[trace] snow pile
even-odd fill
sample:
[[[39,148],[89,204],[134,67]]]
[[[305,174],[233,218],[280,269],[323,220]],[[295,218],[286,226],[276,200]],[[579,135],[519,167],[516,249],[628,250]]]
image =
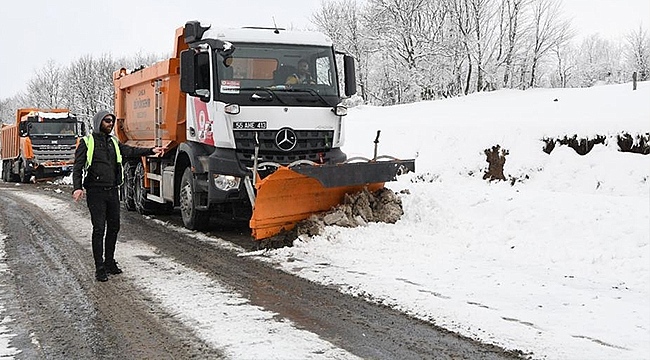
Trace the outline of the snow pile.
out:
[[[328,212],[313,215],[309,218],[297,224],[296,229],[296,236],[313,236],[321,234],[326,226],[332,226],[351,227],[364,226],[371,222],[376,222],[393,223],[397,222],[404,213],[401,200],[394,192],[385,188],[372,192],[366,189],[360,192],[352,194],[346,194],[344,202]]]

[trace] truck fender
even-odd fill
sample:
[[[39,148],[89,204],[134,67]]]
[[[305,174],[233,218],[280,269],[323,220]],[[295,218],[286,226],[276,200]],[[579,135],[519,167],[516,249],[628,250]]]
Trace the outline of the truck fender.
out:
[[[185,166],[188,166],[187,161],[189,161],[189,165],[193,168],[195,173],[203,173],[207,171],[204,167],[199,160],[199,157],[204,156],[209,156],[214,150],[214,148],[206,146],[199,144],[189,142],[185,142],[180,144],[176,155],[175,163],[177,164],[185,162]],[[188,160],[183,160],[184,157]]]
[[[188,142],[185,142],[180,144],[175,155],[174,166],[174,204],[179,206],[179,198],[181,182],[183,176],[184,170],[188,167],[194,170],[194,173],[203,173],[207,171],[203,166],[199,160],[199,156],[208,156],[210,153],[208,149],[201,145]]]

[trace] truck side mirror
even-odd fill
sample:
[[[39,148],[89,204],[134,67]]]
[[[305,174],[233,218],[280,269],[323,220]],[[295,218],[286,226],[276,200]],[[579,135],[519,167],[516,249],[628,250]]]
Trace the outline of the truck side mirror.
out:
[[[20,122],[19,125],[19,133],[20,137],[25,137],[29,135],[29,122]]]
[[[181,91],[191,95],[196,91],[196,84],[195,57],[195,51],[191,49],[181,51],[180,58],[180,85]]]
[[[77,124],[77,135],[81,137],[85,136],[86,134],[86,130],[85,123],[82,121],[78,121]]]
[[[356,94],[356,82],[355,69],[354,58],[348,55],[344,55],[344,65],[345,87],[345,96],[351,96]]]
[[[181,52],[181,91],[191,95],[200,97],[202,101],[206,102],[210,101],[210,73],[211,71],[209,54],[205,52],[196,52],[190,49]]]

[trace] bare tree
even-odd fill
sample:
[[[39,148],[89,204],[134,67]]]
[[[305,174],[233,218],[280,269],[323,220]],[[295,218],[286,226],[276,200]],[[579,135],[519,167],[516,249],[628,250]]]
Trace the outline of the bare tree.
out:
[[[68,93],[76,113],[82,118],[92,116],[99,108],[96,98],[97,89],[100,85],[96,76],[95,62],[92,55],[85,55],[71,63],[67,76],[67,83]]]
[[[427,93],[426,89],[433,86],[436,79],[432,79],[430,70],[440,63],[444,52],[442,48],[445,20],[448,15],[448,9],[444,2],[431,0],[368,0],[367,27],[370,32],[371,39],[377,43],[382,55],[376,58],[380,61],[389,61],[389,67],[381,62],[381,66],[385,69],[378,74],[390,73],[387,77],[379,76],[378,79],[390,80],[391,83],[398,82],[398,86],[392,85],[392,93],[397,95],[399,102],[407,102],[420,100],[423,93]],[[390,86],[387,82],[379,87]]]
[[[110,55],[105,54],[96,59],[91,55],[85,55],[72,63],[67,74],[67,83],[68,95],[71,103],[74,110],[80,118],[87,120],[92,117],[95,113],[101,109],[112,110],[114,101],[112,77],[113,79],[113,72],[120,69]]]
[[[552,85],[555,87],[563,87],[561,88],[569,87],[570,81],[577,66],[577,55],[575,49],[568,44],[556,44],[551,50],[555,57],[556,61],[556,76],[552,80]]]
[[[40,70],[29,80],[27,86],[26,99],[30,107],[47,108],[54,108],[65,107],[63,92],[64,74],[63,69],[52,60],[49,60],[44,67]]]
[[[496,88],[494,77],[497,70],[497,62],[499,55],[499,32],[495,31],[495,23],[497,12],[494,0],[451,0],[455,20],[454,24],[459,34],[459,40],[464,48],[467,59],[467,69],[464,93],[469,93],[471,89],[471,81],[475,80],[474,91],[482,91]],[[474,74],[474,65],[477,69]]]
[[[114,96],[113,73],[121,68],[116,61],[108,54],[104,54],[96,60],[96,74],[97,80],[100,85],[97,89],[97,102],[103,109],[114,109]]]
[[[337,0],[339,1],[323,2],[320,9],[312,15],[312,21],[317,27],[321,31],[327,34],[333,41],[337,49],[345,52],[351,55],[356,59],[357,65],[357,82],[359,86],[360,95],[364,100],[368,99],[367,89],[368,85],[367,75],[370,64],[371,54],[376,48],[368,38],[363,23],[363,13],[364,9],[358,4],[356,0]]]
[[[599,34],[592,34],[584,39],[580,44],[576,55],[575,56],[577,66],[576,73],[575,85],[580,87],[591,86],[597,83],[615,83],[625,81],[627,77],[624,67],[622,46],[620,42],[615,42],[601,38]]]
[[[467,56],[467,50],[466,45],[461,39],[461,35],[456,29],[454,25],[454,17],[451,15],[447,21],[449,30],[444,34],[442,46],[444,52],[437,73],[438,86],[437,97],[451,97],[459,95],[465,91],[466,86],[463,78],[463,74],[470,61]]]
[[[565,43],[572,35],[569,22],[561,18],[561,5],[560,0],[536,0],[532,6],[532,25],[530,61],[530,77],[528,86],[532,87],[536,86],[538,65],[543,58],[555,45]]]
[[[650,38],[647,31],[641,25],[637,30],[631,32],[625,36],[626,44],[626,54],[627,60],[631,67],[637,74],[637,81],[643,81],[648,80],[650,76]]]
[[[11,97],[13,98],[0,99],[0,116],[1,124],[13,124],[15,121],[15,111],[17,107],[15,103],[16,102],[15,98]]]
[[[503,65],[503,75],[502,86],[512,88],[513,64],[515,60],[516,52],[520,44],[523,32],[521,28],[522,17],[524,8],[530,4],[530,0],[501,0],[499,11],[499,30],[500,38],[497,58],[499,59],[499,65]]]
[[[8,99],[0,99],[0,120],[5,123],[9,122],[13,123],[15,115],[17,109],[29,107],[46,108],[68,108],[82,119],[88,120],[100,109],[113,110],[114,94],[112,79],[114,71],[119,70],[120,66],[131,69],[141,65],[149,65],[162,58],[170,56],[137,53],[133,57],[125,58],[115,62],[108,53],[97,58],[90,55],[85,55],[74,61],[68,67],[61,67],[52,60],[48,61],[42,69],[38,70],[28,83],[26,92],[21,92]]]
[[[466,0],[451,0],[451,5],[453,9],[453,13],[454,23],[459,34],[458,39],[461,44],[461,46],[464,50],[464,55],[467,59],[467,67],[463,91],[466,96],[469,92],[473,68],[473,63],[471,53],[471,42],[472,44],[471,36],[472,32],[471,30],[473,26],[468,4]]]
[[[473,55],[477,67],[475,91],[479,92],[485,90],[488,86],[485,82],[486,70],[493,54],[490,52],[496,49],[492,30],[495,11],[491,0],[468,0],[470,13],[473,18],[473,24],[474,42],[475,40]]]

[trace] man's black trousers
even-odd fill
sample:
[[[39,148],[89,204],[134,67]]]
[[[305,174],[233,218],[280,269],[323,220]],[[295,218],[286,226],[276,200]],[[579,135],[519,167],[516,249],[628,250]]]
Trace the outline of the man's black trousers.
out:
[[[93,228],[92,235],[92,247],[95,264],[96,267],[103,266],[104,262],[109,263],[114,260],[115,247],[120,226],[120,205],[118,188],[88,188],[86,191],[87,204],[89,209]]]

